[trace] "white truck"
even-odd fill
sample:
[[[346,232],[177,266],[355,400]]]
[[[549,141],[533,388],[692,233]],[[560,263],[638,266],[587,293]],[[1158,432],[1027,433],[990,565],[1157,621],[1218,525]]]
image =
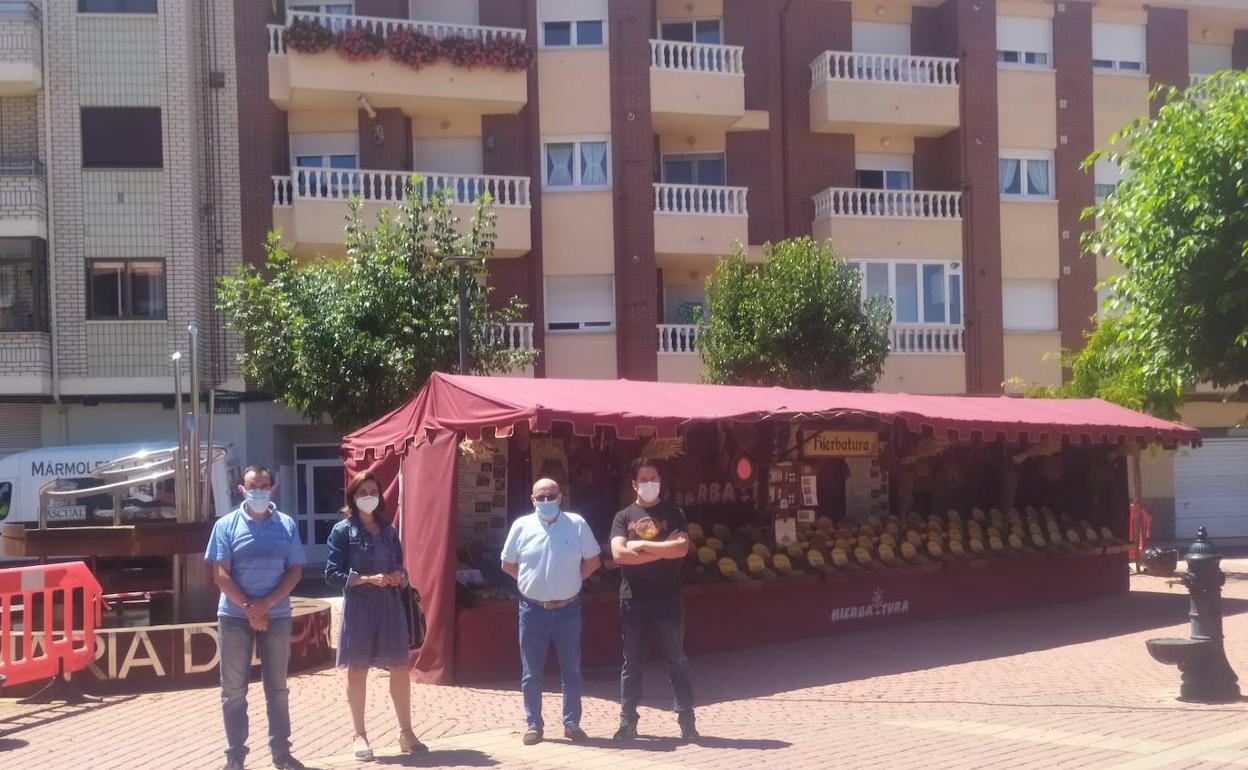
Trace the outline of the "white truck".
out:
[[[134,455],[172,451],[175,446],[156,442],[147,444],[109,444],[58,446],[34,449],[0,457],[0,523],[38,522],[40,489],[55,480],[57,491],[88,489],[105,484],[105,480],[94,477],[93,473],[107,463]],[[176,518],[173,500],[173,481],[168,481],[132,487],[122,501],[122,523]],[[80,497],[71,504],[51,503],[47,522],[52,526],[79,525],[107,525],[113,523],[112,498],[108,493],[92,497]],[[233,509],[235,495],[229,484],[226,463],[214,463],[210,486],[213,512],[217,518]]]

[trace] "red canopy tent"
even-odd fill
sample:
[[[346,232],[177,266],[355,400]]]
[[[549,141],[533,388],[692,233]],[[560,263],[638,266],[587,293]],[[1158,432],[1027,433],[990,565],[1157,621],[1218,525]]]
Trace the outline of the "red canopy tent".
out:
[[[1097,399],[1073,400],[929,396],[645,382],[476,377],[435,373],[411,401],[343,439],[348,474],[371,468],[383,480],[387,510],[396,511],[414,585],[421,591],[430,632],[413,665],[419,679],[439,684],[453,681],[455,616],[454,468],[460,434],[477,439],[489,428],[499,437],[510,436],[517,423],[525,422],[533,432],[547,432],[555,422],[569,423],[579,435],[591,435],[598,426],[610,427],[622,438],[636,438],[639,429],[655,430],[660,437],[675,437],[683,424],[702,422],[861,416],[955,441],[1065,441],[1080,443],[1199,445],[1197,430],[1144,415]]]

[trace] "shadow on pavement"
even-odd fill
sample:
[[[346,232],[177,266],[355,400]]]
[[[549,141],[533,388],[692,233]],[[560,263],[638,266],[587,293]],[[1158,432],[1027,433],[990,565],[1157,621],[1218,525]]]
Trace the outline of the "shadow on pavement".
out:
[[[469,749],[448,749],[446,750],[431,750],[427,753],[395,756],[376,757],[375,764],[390,765],[405,767],[486,767],[498,765],[498,761],[483,752]]]
[[[796,640],[749,649],[694,657],[698,702],[704,704],[770,696],[779,693],[1012,656],[1186,624],[1189,605],[1188,592],[1176,589],[1172,594],[1140,589],[1120,597],[868,629],[849,633]],[[587,671],[585,695],[609,700],[618,700],[618,668]],[[646,705],[666,707],[671,703],[663,663],[653,660],[647,670]],[[1223,598],[1226,616],[1248,611],[1248,600]],[[1141,644],[1140,655],[1147,655]]]
[[[0,752],[3,752],[23,748],[29,745],[27,741],[19,739],[5,738],[0,739]]]
[[[43,707],[32,707],[19,713],[0,718],[0,748],[5,748],[4,740],[9,736],[19,733],[24,730],[54,723],[77,716],[107,708],[134,700],[137,696],[106,697],[102,702],[78,705],[62,704]],[[8,746],[7,748],[19,748],[19,746]]]

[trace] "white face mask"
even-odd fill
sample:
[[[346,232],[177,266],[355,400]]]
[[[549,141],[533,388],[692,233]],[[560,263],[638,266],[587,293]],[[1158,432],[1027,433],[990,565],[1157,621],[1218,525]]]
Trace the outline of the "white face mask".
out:
[[[649,503],[656,501],[660,496],[661,482],[653,481],[639,483],[637,489],[638,495],[642,501]]]
[[[365,513],[371,513],[379,506],[380,498],[375,495],[359,496],[355,502],[358,509]]]

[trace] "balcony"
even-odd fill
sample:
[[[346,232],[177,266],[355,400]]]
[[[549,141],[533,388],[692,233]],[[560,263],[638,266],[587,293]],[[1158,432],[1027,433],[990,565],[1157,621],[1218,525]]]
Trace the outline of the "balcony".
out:
[[[724,131],[745,116],[743,48],[739,46],[694,43],[668,40],[651,40],[650,90],[653,125],[656,132],[677,131]]]
[[[406,36],[415,44],[423,44],[427,50],[436,51],[439,45],[460,39],[492,45],[525,41],[526,31],[517,29],[375,17],[303,12],[288,13],[287,24],[320,25],[336,35],[362,29],[381,43],[381,50],[368,60],[347,60],[332,47],[319,53],[301,53],[287,45],[283,25],[268,25],[270,99],[284,110],[358,109],[362,97],[373,109],[396,108],[409,115],[478,118],[483,114],[517,114],[527,101],[527,72],[523,69],[512,71],[490,66],[458,66],[435,54],[436,60],[417,68],[392,60],[385,46],[396,35]]]
[[[348,202],[353,196],[361,199],[364,222],[369,225],[376,223],[378,213],[384,208],[394,208],[404,197],[416,176],[420,195],[446,194],[459,221],[460,232],[468,232],[478,199],[487,194],[492,198],[495,216],[496,240],[493,256],[500,258],[524,256],[531,248],[530,197],[530,179],[525,177],[323,168],[292,169],[292,176],[273,176],[274,226],[283,230],[283,237],[297,257],[311,257],[316,255],[341,256],[345,254],[344,228]]]
[[[658,324],[657,328],[658,334],[658,381],[694,383],[700,381],[702,370],[702,362],[697,348],[698,326],[687,324]]]
[[[828,188],[814,197],[815,211],[812,233],[817,240],[829,239],[839,254],[863,258],[904,258],[962,260],[962,235],[961,192],[890,190],[851,188]]]
[[[8,160],[0,159],[0,237],[47,239],[46,203],[47,199],[44,165],[39,161],[31,159]]]
[[[655,231],[655,251],[662,265],[664,258],[688,258],[722,257],[731,253],[735,243],[748,244],[747,188],[709,185],[690,185],[659,183],[654,185],[655,201],[654,227]]]
[[[534,326],[533,322],[511,322],[504,324],[500,324],[493,328],[495,342],[504,344],[506,348],[514,350],[534,350],[534,338],[533,334]]]
[[[32,2],[12,0],[0,0],[0,97],[31,95],[40,91],[42,86],[42,47],[40,7]]]
[[[965,358],[963,345],[964,331],[962,326],[940,325],[893,324],[890,328],[890,354],[886,360],[882,374],[875,387],[878,391],[941,395],[962,394],[966,392]]]
[[[960,113],[958,79],[958,59],[952,58],[872,54],[830,51],[822,54],[811,63],[812,83],[810,95],[810,127],[813,132],[836,133],[881,133],[909,138],[941,136],[960,126]]]

